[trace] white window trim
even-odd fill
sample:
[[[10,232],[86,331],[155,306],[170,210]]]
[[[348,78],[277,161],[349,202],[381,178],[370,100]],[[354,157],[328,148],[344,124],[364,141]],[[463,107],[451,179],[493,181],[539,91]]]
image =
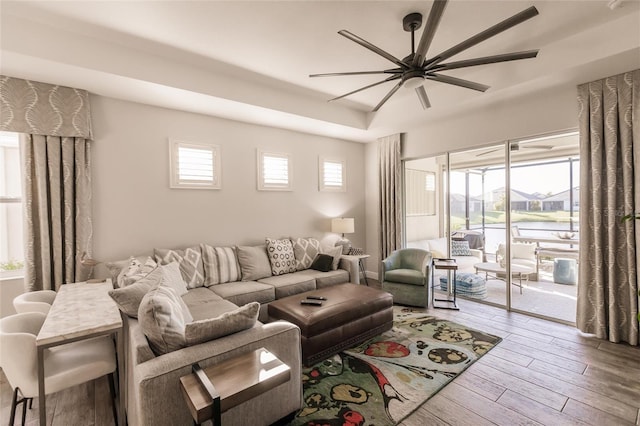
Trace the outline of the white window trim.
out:
[[[170,188],[177,189],[221,189],[221,150],[219,145],[201,142],[193,142],[176,139],[169,139],[170,178]],[[181,181],[179,177],[178,163],[178,149],[181,147],[212,151],[213,156],[213,179],[209,182]]]
[[[347,188],[346,176],[346,172],[347,164],[345,159],[339,158],[319,157],[319,164],[318,168],[319,172],[318,178],[319,186],[319,191],[324,192],[346,192]],[[324,168],[326,162],[337,163],[341,163],[342,181],[342,186],[335,186],[327,185],[324,179]]]
[[[257,151],[257,189],[260,191],[292,191],[293,187],[293,164],[291,154],[264,151],[259,149]],[[263,160],[265,156],[283,158],[287,159],[288,179],[287,183],[282,185],[266,183],[264,173],[264,162]]]

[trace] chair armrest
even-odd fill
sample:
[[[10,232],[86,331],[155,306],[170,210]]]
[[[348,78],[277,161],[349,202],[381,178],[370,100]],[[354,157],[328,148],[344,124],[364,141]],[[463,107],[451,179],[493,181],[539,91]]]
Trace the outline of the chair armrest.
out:
[[[471,252],[473,256],[477,257],[482,262],[483,257],[483,253],[482,250],[476,249],[470,249]]]

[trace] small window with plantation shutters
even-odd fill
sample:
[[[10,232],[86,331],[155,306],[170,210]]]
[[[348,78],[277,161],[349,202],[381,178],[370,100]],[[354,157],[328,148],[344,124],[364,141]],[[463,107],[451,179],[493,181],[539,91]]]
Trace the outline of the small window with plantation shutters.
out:
[[[276,153],[257,150],[257,174],[258,178],[257,183],[258,190],[285,191],[292,191],[292,160],[290,154],[284,153]]]
[[[171,140],[170,141],[170,188],[198,189],[221,189],[221,170],[220,147],[214,144],[182,141],[183,140]]]
[[[346,161],[342,159],[334,159],[319,157],[319,190],[325,192],[346,192]]]

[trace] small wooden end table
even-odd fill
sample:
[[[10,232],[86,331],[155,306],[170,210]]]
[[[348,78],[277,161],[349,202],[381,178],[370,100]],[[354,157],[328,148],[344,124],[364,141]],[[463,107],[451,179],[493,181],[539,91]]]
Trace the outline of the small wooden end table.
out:
[[[196,425],[211,419],[215,426],[221,425],[221,414],[229,409],[234,407],[275,387],[286,382],[290,379],[290,368],[265,348],[261,348],[246,354],[231,358],[221,363],[202,369],[197,363],[192,366],[193,373],[179,378],[184,397]]]
[[[447,258],[434,258],[432,262],[432,284],[431,288],[432,302],[433,307],[437,309],[442,309],[459,310],[456,298],[456,274],[458,267],[455,259]],[[452,272],[453,278],[452,280],[448,279],[448,282],[453,289],[453,299],[448,298],[444,299],[439,299],[435,298],[435,269],[445,270],[448,272]],[[452,306],[436,306],[435,302],[443,302],[450,303]]]

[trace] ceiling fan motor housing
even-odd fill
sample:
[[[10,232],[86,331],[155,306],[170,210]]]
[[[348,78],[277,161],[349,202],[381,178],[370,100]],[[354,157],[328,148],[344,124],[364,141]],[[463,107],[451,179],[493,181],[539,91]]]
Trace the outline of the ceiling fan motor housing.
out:
[[[415,12],[407,15],[403,18],[403,29],[408,32],[414,31],[420,28],[422,24],[423,18],[421,13]]]

